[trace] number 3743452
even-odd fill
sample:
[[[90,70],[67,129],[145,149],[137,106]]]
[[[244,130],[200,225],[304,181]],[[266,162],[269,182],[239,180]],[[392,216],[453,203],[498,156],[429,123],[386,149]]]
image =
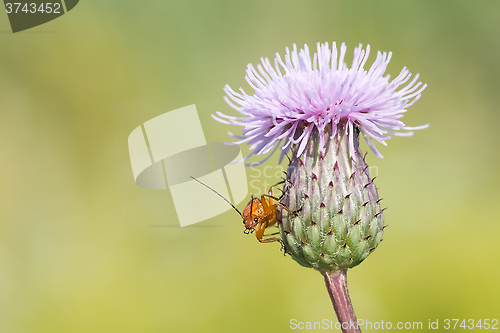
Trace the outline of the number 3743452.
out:
[[[498,319],[486,319],[480,320],[468,319],[459,320],[461,319],[444,319],[444,329],[448,330],[449,329],[460,329],[458,328],[467,329],[489,329],[498,330],[498,323],[499,323]]]
[[[35,3],[5,3],[7,14],[14,13],[27,13],[25,14],[31,13],[33,14],[37,13],[56,14],[61,14],[61,3],[43,3],[39,4]]]

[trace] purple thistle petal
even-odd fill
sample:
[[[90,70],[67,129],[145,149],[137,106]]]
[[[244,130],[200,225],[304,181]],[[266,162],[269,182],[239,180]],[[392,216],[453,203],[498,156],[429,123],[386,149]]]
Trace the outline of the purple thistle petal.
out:
[[[224,88],[226,102],[233,108],[240,113],[240,117],[227,116],[219,112],[211,117],[222,123],[241,126],[243,135],[234,137],[240,140],[234,144],[248,143],[252,154],[246,156],[267,154],[274,146],[282,148],[280,161],[291,148],[292,144],[298,146],[294,149],[299,157],[303,152],[311,134],[316,130],[320,135],[320,147],[324,146],[324,135],[328,134],[333,138],[338,131],[337,126],[349,137],[349,146],[353,145],[352,136],[356,134],[355,127],[359,129],[370,148],[378,157],[383,157],[375,147],[373,139],[385,145],[385,140],[390,138],[387,134],[399,136],[411,136],[413,130],[423,129],[429,126],[407,127],[400,119],[407,108],[415,103],[420,97],[427,84],[418,81],[418,74],[410,81],[412,75],[406,67],[390,82],[390,76],[384,74],[392,56],[391,52],[377,52],[376,58],[367,71],[365,67],[370,53],[369,45],[363,50],[361,43],[355,50],[350,69],[345,63],[347,47],[342,43],[339,51],[334,41],[331,51],[328,44],[317,43],[317,52],[311,57],[308,46],[298,51],[295,43],[291,50],[286,48],[284,59],[277,53],[272,66],[268,58],[261,58],[261,63],[254,67],[251,63],[247,67],[245,78],[248,83],[256,92],[249,96],[241,87],[237,93],[227,85]]]

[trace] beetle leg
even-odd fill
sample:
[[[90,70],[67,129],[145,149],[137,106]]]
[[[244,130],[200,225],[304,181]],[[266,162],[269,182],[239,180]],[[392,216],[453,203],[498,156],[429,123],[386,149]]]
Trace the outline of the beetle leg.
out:
[[[262,243],[267,243],[277,241],[281,241],[282,240],[276,237],[272,237],[264,239],[263,236],[270,236],[268,235],[264,235],[264,232],[266,228],[266,224],[264,223],[260,223],[256,228],[256,238]]]
[[[261,197],[261,201],[263,210],[261,223],[265,225],[264,229],[273,225],[277,222],[277,215],[276,208],[277,206],[271,200],[267,200],[263,197]]]
[[[269,192],[268,192],[270,196],[273,196],[272,189],[277,186],[282,184],[286,183],[286,180],[284,178],[283,180],[273,185],[269,188]],[[280,188],[278,188],[281,192],[281,194],[278,199],[277,197],[276,199],[279,201],[282,199],[285,194],[285,190]]]
[[[263,210],[264,208],[264,213],[266,216],[269,212],[269,207],[274,205],[274,202],[270,200],[266,200],[265,197],[266,196],[265,194],[261,196],[261,203]]]
[[[277,241],[278,242],[281,244],[281,250],[285,249],[284,244],[284,243],[280,238],[276,237],[272,237],[264,239],[263,237],[264,235],[264,231],[266,227],[266,225],[262,223],[263,224],[259,224],[256,229],[256,238],[262,243],[269,243]],[[286,255],[286,250],[285,253]]]
[[[272,189],[275,187],[284,183],[285,183],[285,180],[284,180],[282,181],[281,181],[273,185],[269,188],[269,195],[273,196]]]
[[[279,242],[281,246],[280,251],[283,250],[285,255],[287,254],[283,240],[279,238],[275,237],[270,237],[270,238],[258,240],[262,243],[266,243],[275,242],[275,241]]]
[[[266,224],[265,223],[261,223],[257,225],[256,230],[256,237],[261,243],[262,241],[262,240],[266,226]]]
[[[284,244],[283,242],[280,238],[274,237],[269,237],[271,238],[262,239],[258,240],[262,243],[266,243],[275,242],[275,241],[279,242],[282,246],[283,248]]]
[[[283,180],[271,186],[269,189],[268,195],[272,196],[274,199],[280,201],[283,197],[284,196],[286,191],[285,188],[287,186],[289,182],[288,180],[283,178]],[[272,191],[273,188],[284,183],[285,185],[283,189],[279,188],[278,188],[281,192],[281,194],[279,198],[274,197]]]
[[[267,234],[262,235],[264,236],[271,236],[279,234],[281,232],[276,232],[275,233]]]
[[[287,207],[282,204],[278,202],[273,205],[275,206],[279,206],[284,209],[289,213],[295,215],[297,215],[297,211],[295,212],[293,212],[287,208]],[[268,195],[266,195],[265,194],[261,196],[263,197],[265,196],[273,199],[279,201],[279,199]],[[272,208],[274,209],[277,207]]]
[[[263,194],[262,197],[266,197],[274,200],[279,200],[279,198],[273,196],[268,194]]]

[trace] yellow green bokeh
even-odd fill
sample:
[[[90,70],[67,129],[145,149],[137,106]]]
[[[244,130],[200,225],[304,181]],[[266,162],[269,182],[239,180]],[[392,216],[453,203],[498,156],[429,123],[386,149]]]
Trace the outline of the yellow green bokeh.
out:
[[[393,138],[380,150],[385,159],[367,156],[387,212],[384,240],[370,258],[347,274],[352,300],[359,318],[377,322],[424,322],[447,319],[500,319],[500,220],[498,210],[500,199],[499,99],[500,81],[500,3],[496,1],[377,1],[371,0],[189,1],[85,1],[57,20],[13,35],[6,15],[0,15],[0,323],[1,333],[176,332],[289,332],[291,319],[305,322],[336,318],[321,276],[283,256],[277,244],[259,244],[253,236],[244,236],[241,218],[233,211],[191,227],[180,228],[169,191],[147,190],[135,186],[128,156],[127,137],[134,128],[159,114],[195,103],[208,141],[228,141],[227,130],[238,130],[213,121],[210,115],[216,111],[235,114],[222,98],[225,83],[251,91],[244,79],[245,66],[263,56],[270,57],[295,43],[315,48],[316,42],[346,42],[350,54],[359,43],[370,44],[372,49],[394,52],[388,71],[394,78],[405,65],[429,86],[403,119],[410,127],[430,123],[430,127],[409,138]],[[257,194],[277,179],[258,173],[280,171],[275,158],[248,173],[252,192]]]

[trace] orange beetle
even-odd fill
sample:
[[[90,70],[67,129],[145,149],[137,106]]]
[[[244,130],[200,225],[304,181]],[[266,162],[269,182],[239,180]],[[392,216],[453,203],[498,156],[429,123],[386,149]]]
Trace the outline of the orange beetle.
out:
[[[278,232],[271,234],[263,235],[266,228],[274,225],[278,220],[277,217],[277,208],[280,207],[284,209],[291,214],[295,214],[279,202],[275,203],[275,200],[278,201],[280,200],[272,195],[272,188],[284,183],[284,181],[278,183],[270,187],[268,194],[261,195],[260,199],[252,197],[252,198],[245,208],[242,213],[228,200],[219,193],[194,177],[190,177],[211,190],[227,202],[242,217],[245,227],[244,234],[250,234],[256,231],[256,238],[262,243],[268,243],[278,241],[284,250],[284,243],[280,238],[276,237],[262,238],[265,236],[272,236],[280,233]]]

